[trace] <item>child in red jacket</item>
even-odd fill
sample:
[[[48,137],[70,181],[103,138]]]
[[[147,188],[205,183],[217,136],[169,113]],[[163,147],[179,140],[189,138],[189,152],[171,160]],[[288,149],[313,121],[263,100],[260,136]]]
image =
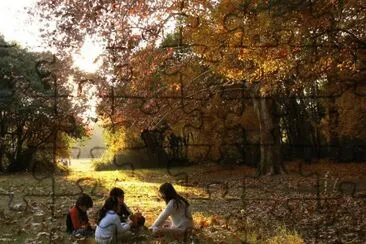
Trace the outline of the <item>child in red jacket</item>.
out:
[[[91,198],[88,194],[83,193],[77,200],[75,206],[69,209],[66,220],[67,232],[70,234],[84,236],[93,236],[94,234],[94,230],[91,226],[88,219],[87,210],[93,206],[93,202]]]

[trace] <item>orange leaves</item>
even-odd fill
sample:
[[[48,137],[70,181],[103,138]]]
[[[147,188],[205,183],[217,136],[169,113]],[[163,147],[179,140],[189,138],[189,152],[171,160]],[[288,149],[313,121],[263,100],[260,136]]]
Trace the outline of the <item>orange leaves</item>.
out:
[[[211,226],[225,226],[227,221],[222,217],[221,217],[218,215],[214,214],[208,217],[196,217],[195,221],[198,228],[201,229],[207,228]]]
[[[204,219],[205,220],[201,220],[199,223],[199,227],[200,229],[208,227],[210,225],[209,221]]]
[[[133,67],[134,73],[134,78],[133,76],[134,81],[138,81],[140,89],[145,85],[149,84],[153,78],[161,64],[165,62],[167,59],[171,57],[172,53],[171,49],[160,50],[153,48],[155,47],[150,46],[136,53],[131,59],[131,67]]]
[[[323,13],[323,9],[333,7],[327,3],[315,3],[314,7],[319,8],[310,14],[309,9],[305,7],[280,5],[282,3],[272,3],[268,1],[252,1],[244,6],[243,1],[227,0],[219,3],[215,9],[214,5],[208,13],[211,17],[206,16],[199,27],[186,30],[184,38],[191,43],[200,43],[194,49],[215,71],[230,79],[245,79],[249,81],[258,79],[276,81],[292,76],[295,71],[299,61],[310,62],[302,67],[309,67],[306,71],[302,69],[302,73],[311,72],[313,78],[323,73],[331,72],[334,66],[344,71],[347,67],[354,67],[350,56],[344,55],[338,60],[334,60],[337,54],[336,49],[332,49],[333,44],[329,33],[320,34],[315,43],[313,37],[324,31],[332,31],[334,20],[331,15]],[[310,52],[312,45],[325,45],[324,49],[319,47],[319,57],[314,57],[314,53]],[[257,68],[248,70],[245,64],[241,64],[235,60],[255,62]],[[270,8],[274,11],[263,11]],[[284,13],[280,16],[278,12]],[[318,60],[315,63],[312,59]],[[242,50],[237,51],[238,47]]]
[[[291,53],[288,47],[284,46],[280,47],[275,51],[277,51],[277,55],[276,56],[280,59],[288,57]]]

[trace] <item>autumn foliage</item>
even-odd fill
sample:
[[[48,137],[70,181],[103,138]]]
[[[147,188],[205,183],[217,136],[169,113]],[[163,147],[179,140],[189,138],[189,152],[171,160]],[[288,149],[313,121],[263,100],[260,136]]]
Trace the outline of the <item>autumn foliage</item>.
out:
[[[105,46],[103,66],[99,74],[103,82],[98,83],[102,99],[98,110],[110,127],[123,127],[136,133],[144,129],[154,129],[166,123],[173,132],[187,139],[187,156],[194,161],[239,162],[258,166],[258,174],[274,174],[286,171],[282,161],[286,159],[303,158],[307,160],[314,158],[334,156],[334,149],[347,144],[354,148],[361,148],[365,138],[362,127],[365,118],[362,107],[364,103],[365,51],[365,7],[363,1],[239,1],[235,0],[215,1],[75,1],[38,1],[39,13],[45,21],[55,19],[57,30],[45,30],[45,37],[51,45],[58,47],[59,55],[68,55],[69,50],[80,48],[86,36],[93,36]],[[352,160],[364,160],[354,155]]]

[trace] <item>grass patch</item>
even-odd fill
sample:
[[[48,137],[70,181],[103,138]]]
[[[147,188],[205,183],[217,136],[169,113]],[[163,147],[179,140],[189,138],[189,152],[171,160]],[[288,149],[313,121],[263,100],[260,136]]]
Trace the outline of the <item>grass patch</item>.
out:
[[[68,208],[74,204],[77,196],[72,196],[82,191],[91,195],[95,205],[88,214],[92,223],[95,219],[96,212],[102,205],[112,187],[121,187],[125,192],[125,201],[132,210],[142,212],[146,219],[146,226],[151,225],[160,212],[165,207],[165,203],[157,199],[158,188],[162,182],[172,182],[178,191],[191,202],[195,226],[194,237],[202,243],[241,243],[245,241],[251,243],[311,243],[317,231],[316,224],[308,225],[317,218],[324,222],[329,218],[329,213],[315,214],[314,205],[295,202],[290,202],[296,211],[290,213],[284,205],[286,198],[315,195],[316,191],[308,191],[304,193],[303,188],[310,189],[316,184],[313,179],[301,177],[295,174],[246,180],[246,199],[252,199],[260,197],[267,198],[273,198],[277,201],[246,201],[245,206],[242,197],[242,176],[254,173],[254,169],[243,167],[237,167],[230,169],[215,165],[206,165],[175,168],[171,169],[169,174],[167,169],[159,169],[125,170],[76,172],[72,171],[67,175],[57,175],[52,178],[44,175],[37,180],[30,174],[20,174],[0,176],[0,223],[1,227],[0,240],[12,243],[49,243],[49,233],[53,233],[54,243],[71,243],[76,241],[71,239],[65,233],[65,218]],[[354,214],[353,219],[364,216],[364,202],[355,202],[351,199],[346,204],[328,203],[333,205],[329,208],[336,213],[341,213],[345,209],[354,211],[345,213],[332,219],[342,227],[342,221],[348,221],[343,215]],[[148,239],[147,243],[170,243],[167,239],[152,239],[148,232],[144,234]],[[182,181],[181,177],[173,177],[183,173],[188,176],[188,182]],[[56,195],[54,199],[54,210],[52,213],[52,196],[53,188]],[[353,175],[357,172],[344,169],[343,172]],[[342,177],[348,179],[346,174],[341,176],[337,170],[337,177]],[[328,177],[332,176],[331,167],[327,172]],[[326,223],[321,231],[328,231]],[[322,239],[325,243],[331,239]],[[224,186],[228,186],[226,194]],[[358,166],[354,169],[360,170]]]
[[[270,238],[265,242],[268,244],[303,244],[305,243],[303,239],[296,231],[292,231],[287,228],[282,226],[283,227],[278,227],[277,232],[276,230],[276,235]]]

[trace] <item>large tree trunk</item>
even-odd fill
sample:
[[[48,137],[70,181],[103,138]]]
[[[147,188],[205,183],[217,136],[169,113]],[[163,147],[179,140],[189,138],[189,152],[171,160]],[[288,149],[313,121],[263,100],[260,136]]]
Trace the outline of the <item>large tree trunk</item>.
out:
[[[276,107],[275,101],[273,99],[263,98],[259,96],[255,96],[253,99],[253,104],[257,114],[258,119],[260,126],[260,152],[261,156],[260,161],[257,168],[257,175],[265,175],[269,174],[271,175],[286,172],[281,157],[281,148],[279,120],[279,117],[275,115]],[[254,94],[258,94],[256,91]]]
[[[12,173],[19,172],[23,172],[30,168],[29,167],[35,153],[35,149],[32,149],[28,148],[26,149],[18,152],[17,155],[12,155],[13,157],[9,159],[10,163],[7,169],[7,172]]]

